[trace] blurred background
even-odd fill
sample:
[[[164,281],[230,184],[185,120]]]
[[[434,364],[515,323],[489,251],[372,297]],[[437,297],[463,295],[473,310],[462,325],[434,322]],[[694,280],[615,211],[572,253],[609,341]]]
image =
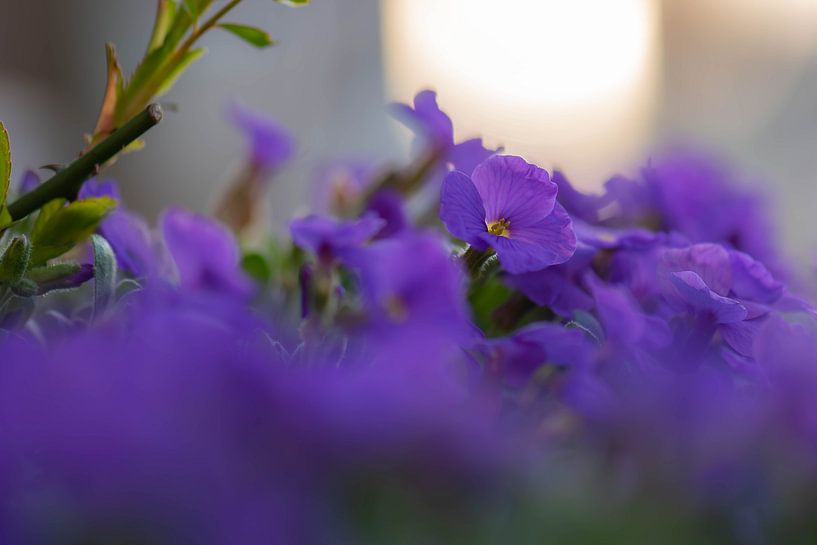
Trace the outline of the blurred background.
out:
[[[192,68],[166,98],[179,106],[149,137],[145,151],[125,158],[108,173],[120,181],[128,205],[152,218],[169,202],[205,211],[242,163],[244,145],[224,113],[232,100],[268,114],[292,130],[298,143],[298,156],[281,174],[270,204],[277,229],[296,211],[306,210],[315,168],[330,158],[370,158],[385,162],[405,161],[410,136],[385,113],[387,102],[407,99],[423,87],[435,88],[460,137],[479,135],[548,168],[559,166],[582,188],[598,188],[609,174],[633,172],[652,150],[669,143],[692,143],[714,149],[746,173],[747,182],[765,188],[779,220],[781,240],[789,254],[809,265],[817,255],[817,229],[813,212],[817,188],[817,0],[439,0],[314,0],[311,6],[293,11],[265,0],[246,0],[230,20],[264,26],[281,45],[256,51],[227,33],[214,32],[204,40],[210,53]],[[92,129],[105,83],[104,41],[116,42],[125,71],[132,69],[144,51],[154,13],[152,0],[0,0],[0,117],[11,132],[16,178],[27,168],[70,160],[83,145],[82,135]]]

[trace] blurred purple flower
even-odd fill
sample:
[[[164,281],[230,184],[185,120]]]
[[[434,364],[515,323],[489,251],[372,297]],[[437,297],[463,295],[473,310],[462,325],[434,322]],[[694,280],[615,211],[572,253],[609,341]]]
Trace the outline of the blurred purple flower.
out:
[[[239,248],[232,234],[225,228],[212,219],[177,208],[172,208],[165,211],[160,219],[161,228],[165,242],[177,270],[181,288],[188,290],[201,290],[245,299],[251,296],[254,290],[253,283],[239,268]]]
[[[26,170],[23,175],[19,182],[17,193],[20,195],[27,193],[35,189],[41,182],[39,175],[35,171],[31,170]]]
[[[366,213],[372,213],[385,221],[385,226],[377,233],[377,238],[386,238],[395,236],[404,232],[409,228],[411,223],[403,201],[401,197],[397,192],[388,189],[384,189],[375,193],[369,200],[366,206]]]
[[[433,367],[450,360],[459,352],[458,343],[471,335],[463,294],[463,275],[457,264],[452,261],[438,238],[427,233],[409,233],[397,237],[380,240],[356,252],[350,261],[360,275],[360,284],[367,320],[363,334],[374,359],[394,365]]]
[[[374,179],[377,169],[372,163],[362,160],[342,160],[323,165],[318,170],[313,193],[312,208],[315,214],[330,214],[342,216],[354,209],[362,193]]]
[[[748,254],[764,263],[777,272],[781,272],[780,260],[766,208],[764,204],[767,200],[764,196],[745,186],[725,165],[704,154],[685,151],[677,151],[657,156],[644,170],[644,177],[649,191],[655,200],[656,211],[662,216],[665,228],[679,231],[695,242],[719,242]]]
[[[122,199],[117,183],[113,180],[107,179],[92,178],[84,183],[80,189],[78,199],[92,198],[97,197],[110,197],[121,203]]]
[[[263,115],[235,104],[230,109],[230,115],[236,126],[243,132],[249,146],[249,161],[252,166],[259,171],[266,173],[270,172],[278,168],[292,157],[294,150],[294,145],[291,137],[287,130]]]
[[[547,172],[515,156],[494,156],[478,166],[470,178],[461,172],[454,171],[447,176],[442,189],[440,217],[453,235],[467,242],[478,251],[494,248],[504,269],[511,273],[520,273],[542,269],[569,260],[576,248],[576,239],[570,218],[562,206],[556,202],[557,186],[549,180]]]
[[[149,278],[155,276],[163,269],[162,262],[149,227],[143,218],[129,211],[118,209],[109,214],[100,226],[100,232],[110,244],[116,256],[118,265],[123,269],[138,278]]]
[[[395,116],[415,132],[417,136],[426,141],[433,154],[437,154],[446,162],[452,164],[454,169],[470,174],[476,166],[496,152],[486,149],[479,138],[467,140],[458,144],[454,143],[453,125],[450,117],[441,111],[437,103],[436,92],[429,90],[423,90],[415,96],[413,107],[406,104],[397,104],[391,105]]]
[[[372,215],[367,215],[357,220],[343,221],[328,217],[312,215],[304,218],[293,220],[290,224],[290,230],[293,242],[298,246],[313,253],[324,263],[330,263],[336,259],[345,259],[350,251],[360,247],[370,240],[386,225],[385,221]]]

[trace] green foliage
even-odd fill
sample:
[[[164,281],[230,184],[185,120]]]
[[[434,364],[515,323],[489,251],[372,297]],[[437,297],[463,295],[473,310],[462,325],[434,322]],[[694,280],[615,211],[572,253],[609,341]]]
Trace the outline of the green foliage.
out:
[[[243,256],[241,263],[242,269],[260,285],[265,285],[269,283],[272,277],[272,269],[270,264],[266,258],[259,253],[248,253]]]
[[[475,323],[485,331],[493,329],[493,324],[492,313],[502,304],[507,301],[512,292],[507,286],[496,277],[492,277],[483,283],[477,290],[473,290],[469,295],[469,301]]]
[[[310,3],[310,0],[274,0],[281,4],[293,7],[297,7],[304,6]]]
[[[0,208],[5,206],[11,175],[11,153],[9,135],[4,125],[0,121]]]
[[[27,275],[29,279],[39,284],[51,283],[75,274],[81,269],[80,265],[75,263],[57,263],[57,264],[35,267],[29,270]]]
[[[98,235],[91,235],[91,243],[93,248],[94,260],[94,316],[98,317],[104,313],[115,300],[117,287],[116,280],[116,275],[117,269],[115,256],[113,250],[108,242],[102,237]]]
[[[0,282],[6,285],[12,286],[20,282],[28,269],[31,257],[31,246],[25,234],[13,238],[0,259]]]
[[[165,95],[175,84],[187,68],[206,53],[206,48],[199,48],[185,52],[171,68],[166,75],[159,86],[155,91],[153,98]]]
[[[177,6],[175,0],[158,0],[157,12],[152,33],[147,52],[149,54],[163,45],[170,29],[176,18]]]
[[[240,24],[226,23],[221,23],[219,27],[237,36],[253,46],[260,48],[265,48],[276,44],[270,37],[268,33],[261,29],[254,27]]]
[[[41,210],[41,217],[45,211],[45,219],[38,218],[32,233],[32,262],[38,265],[63,254],[90,236],[107,213],[114,209],[117,203],[114,199],[107,197],[98,197],[73,202],[54,210],[52,202]]]

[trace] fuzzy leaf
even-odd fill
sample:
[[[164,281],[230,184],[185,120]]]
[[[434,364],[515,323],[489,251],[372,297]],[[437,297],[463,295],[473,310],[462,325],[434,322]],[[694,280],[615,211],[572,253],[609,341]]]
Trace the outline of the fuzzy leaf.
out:
[[[248,43],[258,48],[265,48],[275,44],[266,31],[258,28],[246,25],[230,23],[221,23],[219,27],[229,32],[242,39]]]
[[[76,263],[58,263],[58,264],[36,267],[29,270],[27,274],[28,280],[34,282],[37,286],[37,294],[41,295],[56,290],[62,290],[75,288],[94,277],[93,267],[88,264],[81,265]]]
[[[115,301],[116,289],[116,272],[117,270],[114,252],[107,240],[98,235],[91,235],[94,257],[94,316],[101,316],[110,306]]]
[[[11,153],[9,135],[4,125],[0,121],[0,206],[5,205],[10,182],[11,170]]]
[[[41,264],[68,251],[74,246],[88,238],[95,230],[106,214],[115,208],[117,204],[116,200],[109,197],[98,197],[73,202],[55,211],[42,225],[39,230],[32,231],[32,242],[33,248],[32,263]]]
[[[9,285],[13,285],[19,282],[24,276],[28,268],[31,256],[31,247],[28,240],[24,234],[16,237],[11,241],[0,259],[0,282]]]

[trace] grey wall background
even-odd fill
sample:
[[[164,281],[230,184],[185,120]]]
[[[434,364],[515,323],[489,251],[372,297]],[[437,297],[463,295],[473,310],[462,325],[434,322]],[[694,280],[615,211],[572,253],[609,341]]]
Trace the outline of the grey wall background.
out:
[[[243,147],[238,134],[226,121],[225,106],[233,99],[268,113],[293,130],[299,144],[298,157],[282,175],[271,206],[278,227],[307,200],[312,168],[325,158],[355,156],[397,161],[407,154],[405,139],[383,110],[386,99],[381,57],[379,0],[314,0],[310,7],[294,10],[273,5],[269,0],[246,0],[231,19],[263,26],[282,44],[271,50],[255,51],[228,34],[215,32],[205,40],[210,53],[192,68],[166,100],[178,103],[181,108],[150,136],[147,149],[138,155],[124,158],[109,174],[121,182],[128,205],[152,217],[168,202],[204,210],[240,163]],[[778,37],[807,32],[812,21],[791,22],[777,18],[777,4],[766,1],[769,10],[767,39],[748,38],[735,21],[730,27],[707,11],[717,0],[668,0],[663,3],[663,86],[660,110],[654,129],[656,142],[684,140],[707,144],[730,158],[773,196],[786,248],[805,264],[817,255],[817,225],[813,208],[817,198],[817,53],[812,49],[780,50]],[[16,171],[47,163],[68,161],[82,145],[81,135],[92,128],[104,84],[104,40],[116,42],[124,66],[132,68],[142,54],[153,15],[153,0],[0,0],[0,115],[12,133]]]

